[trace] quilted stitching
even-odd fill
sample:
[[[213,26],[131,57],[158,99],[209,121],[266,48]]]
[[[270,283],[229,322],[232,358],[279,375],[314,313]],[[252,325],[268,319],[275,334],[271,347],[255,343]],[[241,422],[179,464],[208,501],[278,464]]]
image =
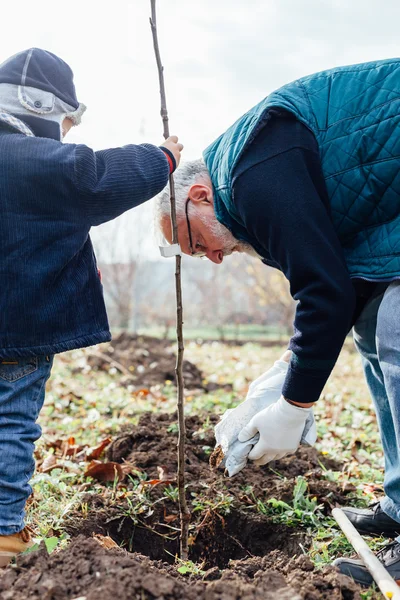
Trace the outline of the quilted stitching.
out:
[[[400,58],[335,69],[306,77],[281,88],[265,99],[240,119],[224,134],[205,151],[205,158],[216,192],[216,216],[238,236],[253,244],[234,211],[231,195],[231,174],[245,147],[270,107],[279,106],[292,112],[314,132],[320,147],[321,161],[331,205],[334,225],[343,246],[350,275],[384,279],[400,275]]]

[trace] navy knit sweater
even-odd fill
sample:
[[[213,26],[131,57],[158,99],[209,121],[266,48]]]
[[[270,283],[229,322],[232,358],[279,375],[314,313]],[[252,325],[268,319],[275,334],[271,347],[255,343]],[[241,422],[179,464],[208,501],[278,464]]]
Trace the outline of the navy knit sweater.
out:
[[[329,203],[321,168],[317,143],[312,133],[293,116],[285,111],[273,111],[268,126],[260,132],[239,161],[234,174],[233,199],[248,231],[278,264],[290,283],[290,291],[297,304],[294,325],[294,333],[289,346],[302,361],[302,368],[292,359],[283,391],[285,398],[300,402],[312,402],[317,400],[335,363],[348,332],[376,284],[350,279],[340,244],[329,215]],[[317,364],[313,357],[318,356]]]
[[[89,233],[91,226],[106,222],[151,198],[161,191],[168,182],[169,166],[165,153],[151,144],[133,145],[95,152],[84,145],[65,144],[49,138],[29,137],[14,132],[2,124],[0,128],[0,332],[0,357],[10,357],[49,354],[110,340],[109,329],[101,285]]]

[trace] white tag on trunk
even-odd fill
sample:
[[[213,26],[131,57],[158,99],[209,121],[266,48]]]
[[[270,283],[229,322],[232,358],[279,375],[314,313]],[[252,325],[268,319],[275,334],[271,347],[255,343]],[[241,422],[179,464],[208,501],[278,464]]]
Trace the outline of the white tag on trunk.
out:
[[[171,244],[173,245],[165,246],[159,246],[159,248],[161,256],[167,258],[181,255],[181,249],[179,244]]]

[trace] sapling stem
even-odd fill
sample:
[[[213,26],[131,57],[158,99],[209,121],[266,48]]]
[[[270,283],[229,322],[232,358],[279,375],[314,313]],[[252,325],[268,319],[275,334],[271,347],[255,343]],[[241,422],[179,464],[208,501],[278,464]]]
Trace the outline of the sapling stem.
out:
[[[184,351],[183,336],[183,311],[181,277],[181,256],[177,254],[176,259],[175,279],[177,312],[176,330],[178,347],[177,360],[175,369],[177,385],[178,438],[177,448],[178,452],[178,464],[177,479],[179,494],[179,500],[181,527],[180,550],[180,558],[184,561],[188,560],[188,535],[190,515],[186,501],[185,486],[185,432],[184,405],[183,356]],[[164,79],[164,70],[161,59],[158,40],[156,14],[156,0],[151,0],[151,16],[150,21],[155,55],[158,69],[161,105],[161,114],[163,125],[163,132],[164,138],[169,137],[169,128]],[[174,180],[172,174],[169,178],[172,233],[172,244],[178,244],[178,233],[176,213]]]

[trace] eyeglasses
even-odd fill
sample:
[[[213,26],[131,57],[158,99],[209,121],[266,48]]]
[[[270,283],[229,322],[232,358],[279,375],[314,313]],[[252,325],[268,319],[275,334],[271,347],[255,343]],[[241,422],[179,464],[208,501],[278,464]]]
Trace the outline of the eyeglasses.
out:
[[[206,257],[206,251],[202,250],[196,252],[193,248],[193,244],[191,230],[190,223],[188,215],[188,204],[191,198],[187,198],[185,206],[185,212],[187,225],[189,240],[189,249],[191,256],[203,258]]]

